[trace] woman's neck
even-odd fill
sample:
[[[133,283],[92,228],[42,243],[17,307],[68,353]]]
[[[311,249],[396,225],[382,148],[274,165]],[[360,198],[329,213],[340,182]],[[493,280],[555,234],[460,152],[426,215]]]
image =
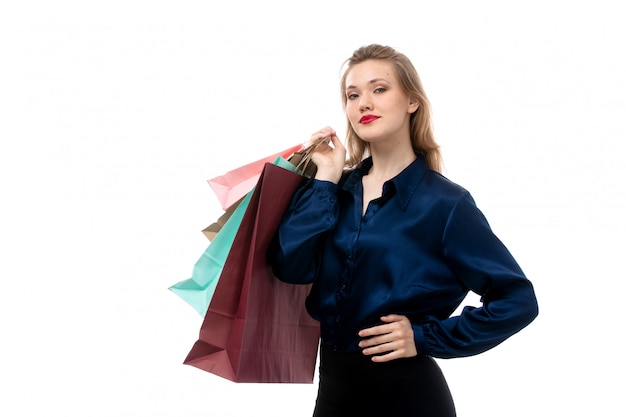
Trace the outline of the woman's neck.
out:
[[[373,163],[372,167],[367,175],[380,180],[387,180],[396,176],[416,159],[415,154],[409,142],[408,146],[396,146],[390,149],[383,149],[379,146],[371,146],[370,150]]]

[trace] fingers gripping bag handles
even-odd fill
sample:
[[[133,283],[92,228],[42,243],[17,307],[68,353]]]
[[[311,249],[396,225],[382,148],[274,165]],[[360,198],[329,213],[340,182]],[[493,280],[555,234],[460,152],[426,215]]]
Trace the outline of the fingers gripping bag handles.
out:
[[[185,359],[184,363],[236,382],[299,383],[313,383],[319,338],[319,323],[311,318],[305,310],[305,301],[311,285],[294,285],[281,282],[274,276],[266,258],[266,252],[292,195],[305,178],[292,170],[296,168],[291,164],[290,170],[269,162],[264,167],[253,192],[229,252],[201,327],[198,338]]]
[[[301,150],[294,152],[292,156],[287,159],[295,166],[297,172],[299,172],[307,178],[312,178],[315,176],[317,169],[316,165],[312,161],[312,156],[321,144],[330,142],[330,138],[329,137],[316,141],[312,142],[307,146]]]

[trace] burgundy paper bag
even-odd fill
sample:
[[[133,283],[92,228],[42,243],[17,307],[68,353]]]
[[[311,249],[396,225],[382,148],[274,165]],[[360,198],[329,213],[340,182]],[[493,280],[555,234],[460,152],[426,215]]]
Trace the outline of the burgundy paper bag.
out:
[[[294,192],[304,177],[274,164],[267,163],[264,167],[234,240],[200,330],[199,339],[195,342],[184,363],[236,382],[271,383],[313,383],[319,338],[319,323],[311,318],[305,310],[305,300],[311,285],[296,285],[283,283],[274,276],[266,258],[267,249]]]

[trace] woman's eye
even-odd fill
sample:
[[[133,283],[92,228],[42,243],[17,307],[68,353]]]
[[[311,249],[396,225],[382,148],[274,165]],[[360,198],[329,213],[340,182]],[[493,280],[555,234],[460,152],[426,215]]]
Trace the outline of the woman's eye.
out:
[[[347,99],[349,100],[353,100],[357,98],[358,96],[358,94],[354,93],[350,93],[347,95]]]
[[[379,87],[374,90],[375,93],[382,93],[386,91],[386,88],[382,87]]]

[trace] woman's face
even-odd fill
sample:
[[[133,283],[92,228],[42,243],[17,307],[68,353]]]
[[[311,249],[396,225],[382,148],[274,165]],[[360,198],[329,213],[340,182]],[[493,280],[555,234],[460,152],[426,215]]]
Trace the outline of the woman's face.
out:
[[[361,139],[370,143],[384,141],[410,140],[409,127],[411,114],[417,110],[418,102],[405,94],[395,74],[392,64],[382,60],[368,60],[351,67],[346,77],[346,113],[353,129]]]

